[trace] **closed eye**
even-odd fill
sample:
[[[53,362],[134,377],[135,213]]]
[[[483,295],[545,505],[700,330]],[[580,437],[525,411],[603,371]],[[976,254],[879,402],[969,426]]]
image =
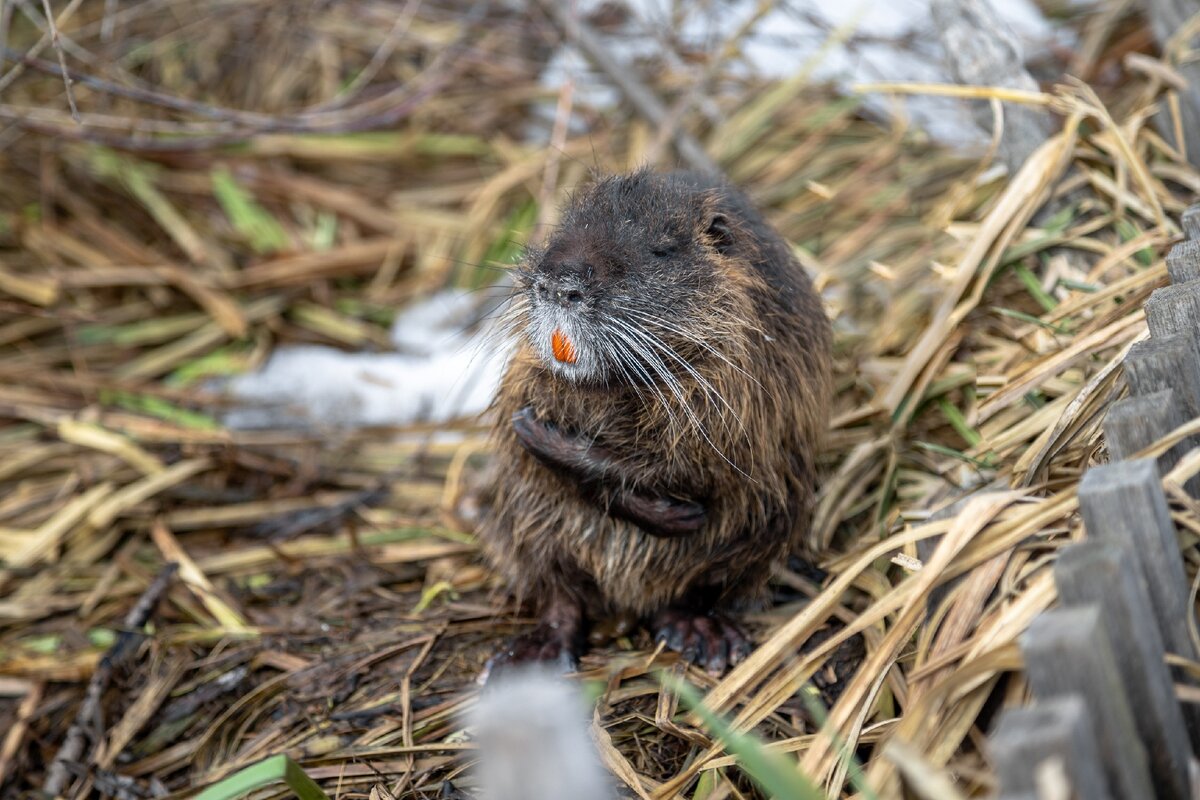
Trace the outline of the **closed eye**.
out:
[[[678,250],[677,246],[671,245],[666,246],[660,246],[652,249],[651,253],[654,257],[663,258],[674,254]]]

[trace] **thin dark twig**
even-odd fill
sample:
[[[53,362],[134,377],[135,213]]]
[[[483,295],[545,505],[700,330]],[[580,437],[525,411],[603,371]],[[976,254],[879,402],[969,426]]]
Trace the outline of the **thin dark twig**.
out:
[[[24,71],[25,67],[22,63],[18,63],[8,72],[0,76],[0,93],[14,82]],[[28,51],[27,56],[37,57],[50,43],[50,37],[47,32]],[[82,2],[82,0],[72,0],[61,16],[65,19],[72,15]],[[28,6],[24,5],[23,0],[14,0],[22,4],[23,9],[28,13]]]
[[[141,640],[138,632],[146,623],[177,572],[179,564],[172,561],[163,567],[124,618],[122,628],[116,640],[98,664],[88,684],[82,704],[64,739],[63,743],[48,769],[42,792],[49,797],[60,797],[69,777],[71,765],[79,761],[83,755],[87,731],[93,720],[99,717],[102,697],[118,664],[129,657],[133,650],[132,643]]]
[[[377,505],[387,499],[391,491],[391,480],[383,480],[373,488],[359,492],[347,500],[322,507],[286,513],[260,522],[253,529],[253,535],[269,538],[273,542],[289,541],[300,535],[318,528],[328,527],[352,515],[362,508]]]
[[[127,86],[102,78],[84,74],[76,74],[74,80],[93,89],[139,102],[222,121],[271,130],[284,128],[291,124],[300,124],[301,120],[310,125],[324,118],[333,116],[331,112],[276,116],[221,107],[146,88]],[[5,48],[0,54],[3,58],[54,76],[63,77],[65,73],[62,68],[48,61]],[[400,87],[372,100],[373,104],[380,105],[393,98],[405,87]]]
[[[269,133],[303,134],[308,133],[350,133],[382,128],[393,125],[419,108],[426,99],[437,94],[440,89],[451,81],[458,69],[442,76],[385,112],[357,119],[350,119],[340,125],[309,126],[301,124],[268,128],[246,128],[228,133],[177,139],[168,138],[110,135],[86,128],[70,129],[13,115],[13,121],[23,129],[46,135],[96,143],[121,150],[164,153],[196,151],[242,143],[258,135]]]
[[[51,44],[57,55],[61,71],[68,103],[73,120],[80,125],[80,118],[73,91],[71,78],[68,72],[65,57],[54,16],[49,0],[42,0],[43,9],[51,39]]]

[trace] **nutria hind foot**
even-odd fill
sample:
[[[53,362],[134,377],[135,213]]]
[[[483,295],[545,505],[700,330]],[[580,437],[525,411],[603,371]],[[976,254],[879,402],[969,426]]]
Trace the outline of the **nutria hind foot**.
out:
[[[543,603],[539,622],[533,629],[510,640],[501,651],[491,658],[485,668],[486,681],[490,681],[507,670],[522,666],[543,665],[555,668],[562,673],[576,671],[584,646],[585,636],[583,611],[578,602],[558,596]]]
[[[752,651],[753,647],[748,637],[732,619],[718,612],[676,608],[669,608],[657,613],[651,623],[656,641],[664,642],[668,648],[677,652],[685,659],[699,665],[712,675],[722,675],[728,667],[738,663]]]
[[[545,664],[556,667],[563,672],[571,672],[577,668],[580,650],[571,640],[575,637],[564,636],[561,631],[544,624],[539,624],[531,631],[514,638],[490,662],[489,679],[508,668],[520,665]]]

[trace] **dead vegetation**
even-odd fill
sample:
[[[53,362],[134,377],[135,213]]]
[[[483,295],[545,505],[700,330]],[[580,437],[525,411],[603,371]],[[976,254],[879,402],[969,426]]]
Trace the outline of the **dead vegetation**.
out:
[[[487,283],[589,172],[674,161],[666,134],[624,109],[601,114],[536,81],[560,34],[549,19],[484,3],[131,2],[55,5],[70,95],[38,3],[0,1],[0,42],[13,57],[0,72],[0,787],[18,797],[42,788],[55,771],[66,796],[185,795],[270,754],[289,753],[333,796],[433,797],[472,760],[460,723],[486,656],[520,625],[450,510],[486,446],[476,420],[452,425],[459,438],[434,437],[428,425],[401,431],[226,431],[206,378],[254,368],[282,341],[380,348],[396,308],[441,286]],[[823,585],[797,573],[780,574],[776,606],[751,618],[759,649],[721,681],[687,670],[709,704],[789,753],[834,796],[859,794],[856,762],[876,797],[900,797],[902,780],[936,798],[938,773],[950,774],[963,797],[992,786],[981,740],[997,707],[1025,701],[1015,637],[1055,596],[1048,568],[1058,547],[1081,534],[1074,493],[1083,468],[1106,457],[1099,419],[1124,390],[1119,358],[1146,331],[1141,304],[1166,278],[1163,254],[1178,234],[1178,214],[1200,189],[1200,176],[1156,131],[1149,112],[1173,107],[1170,74],[1139,53],[1150,45],[1137,16],[1101,12],[1075,20],[1089,49],[1072,68],[1098,87],[1070,81],[1020,99],[1054,108],[1063,126],[1015,176],[929,146],[918,133],[866,119],[857,102],[795,80],[759,87],[730,71],[738,44],[644,70],[680,128],[760,201],[817,278],[837,323],[839,402],[816,525],[831,546]],[[587,657],[587,676],[605,682],[594,727],[607,764],[638,797],[749,797],[754,789],[653,676],[658,669],[684,670],[639,632]],[[866,650],[817,733],[798,690],[828,670],[828,654],[859,633]],[[169,561],[179,570],[145,630],[126,616]],[[932,512],[986,484],[1012,489],[939,515]],[[1200,534],[1198,509],[1175,491],[1180,528]],[[716,99],[718,119],[691,112],[696,89]],[[529,122],[555,131],[551,147],[526,142]],[[62,757],[72,723],[82,726],[83,747]]]

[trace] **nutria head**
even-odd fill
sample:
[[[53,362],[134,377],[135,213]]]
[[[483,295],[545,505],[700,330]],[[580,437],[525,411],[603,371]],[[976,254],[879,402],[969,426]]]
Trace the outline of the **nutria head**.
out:
[[[696,350],[713,351],[711,318],[728,276],[723,267],[737,237],[734,222],[718,209],[719,191],[698,187],[683,178],[641,171],[628,175],[605,178],[576,194],[565,211],[561,223],[543,249],[531,250],[517,274],[516,325],[550,372],[579,383],[653,383],[687,371]]]

